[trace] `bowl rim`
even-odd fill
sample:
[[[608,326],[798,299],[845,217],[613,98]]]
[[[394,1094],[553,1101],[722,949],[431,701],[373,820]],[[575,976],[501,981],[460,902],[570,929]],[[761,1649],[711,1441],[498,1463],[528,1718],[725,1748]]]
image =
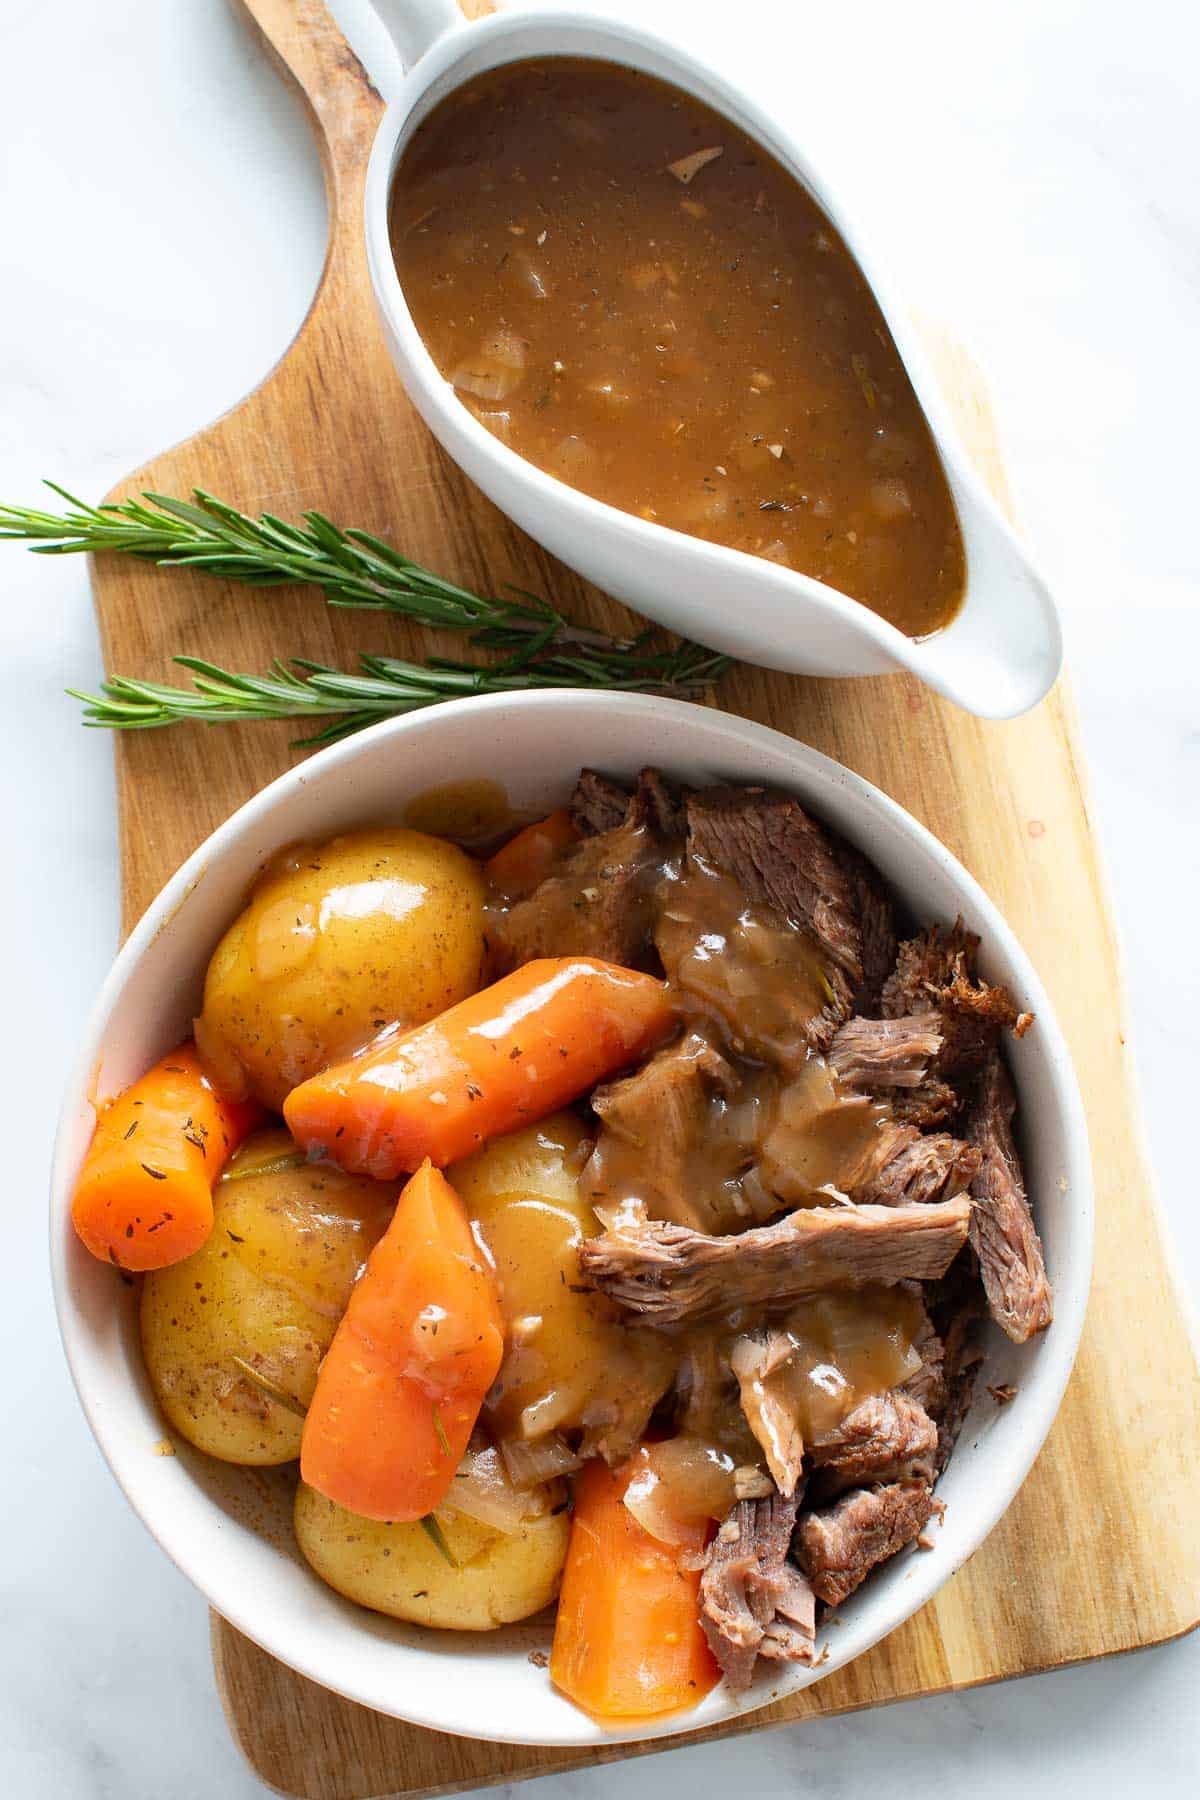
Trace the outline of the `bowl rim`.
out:
[[[832,1653],[821,1666],[761,1683],[741,1697],[714,1689],[722,1704],[700,1719],[697,1710],[611,1732],[579,1712],[576,1729],[535,1735],[520,1729],[487,1732],[486,1740],[526,1745],[602,1745],[670,1737],[733,1720],[798,1691],[861,1655],[927,1603],[983,1542],[1015,1499],[1054,1422],[1078,1349],[1090,1287],[1094,1236],[1094,1199],[1086,1122],[1072,1060],[1043,983],[1012,930],[971,874],[922,824],[881,790],[825,754],[768,726],[695,703],[639,694],[537,690],[510,695],[470,697],[381,722],[316,753],[276,778],[240,807],[197,847],[151,902],[119,951],[91,1010],[63,1095],[53,1154],[50,1195],[50,1265],[58,1326],[72,1380],[95,1441],[132,1509],[174,1564],[233,1627],[301,1675],[361,1705],[449,1735],[481,1736],[469,1722],[396,1705],[392,1699],[339,1682],[337,1669],[277,1641],[244,1589],[231,1584],[227,1594],[206,1570],[204,1557],[146,1515],[129,1460],[107,1434],[101,1380],[92,1383],[86,1329],[70,1292],[70,1195],[77,1169],[69,1141],[80,1102],[90,1099],[108,1025],[135,970],[195,887],[283,802],[340,766],[382,754],[394,740],[422,736],[467,715],[480,721],[480,751],[496,741],[507,715],[587,708],[609,729],[622,713],[633,722],[675,719],[705,759],[770,752],[784,756],[797,770],[797,790],[809,780],[817,790],[839,787],[889,823],[950,882],[957,900],[966,903],[988,949],[998,944],[1020,974],[1022,994],[1035,1010],[1062,1138],[1073,1224],[1073,1257],[1056,1274],[1055,1315],[1025,1400],[1021,1449],[1008,1458],[1009,1477],[999,1491],[972,1502],[973,1527],[960,1554],[937,1559],[936,1580],[919,1577],[851,1655]]]

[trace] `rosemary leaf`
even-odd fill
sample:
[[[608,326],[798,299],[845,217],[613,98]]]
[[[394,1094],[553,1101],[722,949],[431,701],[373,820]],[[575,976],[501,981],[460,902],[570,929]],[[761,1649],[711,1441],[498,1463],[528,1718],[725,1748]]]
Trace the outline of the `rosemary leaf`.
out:
[[[308,1160],[304,1152],[296,1151],[278,1157],[254,1164],[239,1164],[224,1171],[219,1179],[223,1182],[230,1182],[293,1170],[304,1166]]]
[[[441,1526],[434,1514],[430,1513],[420,1518],[419,1522],[439,1552],[451,1567],[456,1569],[460,1566],[450,1550]]]
[[[308,1409],[299,1401],[240,1355],[234,1354],[230,1359],[242,1375],[267,1397],[288,1411],[302,1419],[306,1418]]]

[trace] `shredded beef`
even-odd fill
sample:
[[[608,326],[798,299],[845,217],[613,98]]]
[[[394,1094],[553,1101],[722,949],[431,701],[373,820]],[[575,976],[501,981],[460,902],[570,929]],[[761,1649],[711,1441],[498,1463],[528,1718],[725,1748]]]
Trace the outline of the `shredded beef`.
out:
[[[923,1130],[931,1130],[950,1122],[958,1112],[961,1102],[961,1095],[951,1084],[935,1074],[929,1073],[915,1088],[897,1089],[891,1094],[891,1105],[895,1118]]]
[[[863,936],[857,880],[850,875],[829,834],[790,796],[770,790],[751,788],[711,788],[687,795],[688,854],[735,877],[752,903],[765,904],[812,935],[826,958],[830,997],[821,1031],[813,1038],[820,1048],[840,1022],[849,1016],[863,981]]]
[[[692,1032],[661,1051],[630,1076],[596,1089],[591,1104],[603,1123],[596,1147],[581,1176],[581,1187],[595,1205],[618,1205],[627,1197],[622,1185],[623,1172],[634,1172],[635,1197],[645,1201],[652,1215],[701,1229],[720,1230],[728,1226],[719,1206],[723,1176],[746,1164],[749,1150],[734,1139],[717,1141],[721,1121],[713,1099],[734,1094],[739,1082],[735,1071],[715,1047],[699,1033]]]
[[[860,1203],[893,1206],[928,1203],[950,1198],[965,1191],[979,1167],[979,1153],[974,1147],[946,1134],[919,1135],[909,1126],[898,1126],[893,1129],[908,1136],[894,1138],[892,1151],[884,1163],[851,1189],[851,1198]]]
[[[942,1045],[939,1014],[932,1010],[897,1019],[851,1018],[837,1030],[827,1054],[830,1066],[841,1082],[865,1092],[891,1091],[918,1088],[927,1077],[931,1063],[937,1058]]]
[[[939,1441],[938,1427],[919,1401],[899,1389],[862,1400],[842,1421],[836,1429],[808,1446],[815,1468],[820,1471],[822,1492],[827,1495],[868,1482],[889,1482],[919,1479],[933,1482]]]
[[[1022,1343],[1051,1324],[1054,1308],[1040,1239],[1034,1224],[1011,1127],[1016,1105],[1013,1089],[999,1052],[993,1050],[968,1119],[968,1135],[981,1154],[981,1165],[970,1186],[973,1203],[970,1233],[991,1315],[1014,1342]]]
[[[764,1118],[759,1141],[759,1168],[764,1185],[789,1205],[818,1203],[822,1197],[845,1196],[861,1203],[889,1205],[946,1198],[964,1190],[978,1166],[978,1152],[948,1135],[923,1136],[915,1126],[895,1120],[889,1102],[862,1095],[834,1078],[831,1064],[812,1055],[778,1090],[774,1106]]]
[[[645,828],[624,823],[613,830],[584,840],[564,861],[560,872],[544,879],[532,893],[489,922],[489,940],[498,973],[541,957],[571,955],[592,956],[630,967],[641,961],[652,925],[651,891],[657,872],[657,846]]]
[[[935,925],[899,946],[895,967],[882,988],[882,1010],[886,1018],[896,1019],[933,1010],[938,1014],[943,1043],[929,1070],[929,1081],[907,1098],[907,1115],[920,1123],[940,1123],[960,1106],[967,1085],[983,1066],[1005,1030],[1023,1031],[1032,1020],[1019,1012],[1006,989],[977,979],[975,968],[980,939],[966,929],[960,917],[950,929]]]
[[[646,768],[640,772],[630,804],[630,816],[637,822],[644,823],[666,842],[682,837],[685,830],[685,810],[683,804],[678,800],[658,770]]]
[[[584,836],[597,835],[616,829],[624,821],[630,800],[630,793],[618,783],[594,770],[584,769],[580,773],[570,805],[571,816],[577,828]]]
[[[739,1502],[719,1528],[710,1548],[701,1581],[701,1622],[714,1655],[731,1687],[739,1692],[749,1686],[758,1659],[812,1662],[815,1633],[815,1603],[811,1585],[788,1557],[797,1510],[797,1498],[775,1494],[765,1499]]]
[[[945,1369],[945,1349],[941,1338],[922,1299],[922,1319],[913,1347],[922,1358],[921,1367],[905,1380],[897,1391],[905,1393],[920,1404],[931,1417],[938,1419],[946,1408],[947,1392]]]
[[[982,1361],[982,1351],[976,1339],[977,1313],[968,1316],[964,1313],[957,1325],[947,1337],[946,1370],[946,1396],[939,1420],[938,1473],[943,1472],[949,1461],[972,1403],[975,1384]]]
[[[893,903],[879,873],[864,855],[831,832],[835,852],[851,883],[858,911],[862,940],[861,958],[863,973],[859,987],[852,999],[852,1011],[866,1016],[877,1016],[880,1009],[883,986],[895,963],[897,954],[897,936]]]
[[[942,993],[957,982],[972,980],[980,941],[978,935],[968,931],[960,916],[950,928],[934,925],[900,944],[894,969],[885,982],[882,995],[882,1009],[884,1017],[897,1018],[935,1007]]]
[[[632,794],[592,770],[582,772],[572,804],[572,815],[585,834],[582,842],[565,857],[560,867],[529,895],[489,920],[489,941],[495,973],[502,973],[541,956],[588,955],[625,966],[641,967],[649,954],[655,915],[654,890],[683,826],[683,812],[656,770],[643,770]]]
[[[645,1361],[638,1365],[636,1375],[622,1383],[619,1392],[609,1392],[600,1400],[591,1402],[583,1418],[584,1432],[578,1451],[581,1462],[599,1454],[612,1469],[626,1463],[642,1440],[657,1405],[672,1385],[675,1371]]]
[[[571,817],[583,836],[603,835],[626,822],[647,824],[664,840],[682,836],[684,828],[684,809],[659,771],[648,766],[640,772],[633,792],[599,772],[588,769],[581,771],[570,805]]]
[[[710,1237],[676,1225],[652,1221],[584,1240],[579,1251],[582,1278],[654,1325],[728,1311],[740,1306],[798,1300],[829,1289],[935,1278],[944,1272],[966,1239],[971,1203],[962,1196],[939,1204],[884,1207],[850,1205],[801,1209],[774,1224],[727,1237]]]
[[[978,1342],[978,1329],[985,1312],[974,1252],[967,1245],[942,1280],[928,1288],[933,1323],[942,1345],[941,1396],[936,1405],[925,1402],[939,1423],[938,1474],[947,1466],[972,1402],[975,1383],[983,1355]]]
[[[940,1508],[927,1483],[919,1482],[856,1489],[843,1495],[830,1509],[805,1514],[796,1533],[796,1558],[811,1583],[816,1596],[830,1606],[837,1606],[860,1585],[872,1568],[891,1557],[913,1540]]]

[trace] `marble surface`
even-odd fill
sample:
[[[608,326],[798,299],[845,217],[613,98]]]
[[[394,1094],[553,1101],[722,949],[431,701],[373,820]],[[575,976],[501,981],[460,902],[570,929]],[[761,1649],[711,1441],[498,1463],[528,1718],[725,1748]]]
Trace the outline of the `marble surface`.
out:
[[[809,6],[794,0],[625,0],[625,11],[681,31],[812,129],[915,304],[953,323],[991,377],[1022,517],[1059,592],[1127,965],[1149,1131],[1184,1282],[1200,1290],[1200,1245],[1192,1146],[1200,962],[1171,927],[1180,907],[1195,909],[1200,788],[1195,428],[1200,362],[1199,15],[1179,0],[1016,0],[985,8],[944,0]],[[85,1431],[59,1353],[49,1297],[41,1200],[62,1068],[116,942],[117,876],[111,771],[105,741],[83,734],[62,689],[100,676],[84,567],[76,560],[39,563],[0,545],[0,715],[7,841],[0,904],[8,1030],[0,1047],[8,1174],[0,1427],[7,1473],[0,1496],[0,1792],[20,1800],[183,1800],[263,1794],[226,1737],[210,1679],[205,1608],[130,1515]],[[0,33],[0,494],[32,501],[45,474],[94,499],[126,470],[214,416],[256,382],[301,321],[323,254],[323,190],[302,119],[228,0],[4,0]],[[1135,1657],[530,1788],[530,1798],[647,1796],[664,1778],[698,1791],[845,1797],[970,1781],[975,1796],[1075,1797],[1125,1790],[1184,1800],[1200,1783],[1200,1636]],[[333,7],[386,91],[395,65],[364,0]]]

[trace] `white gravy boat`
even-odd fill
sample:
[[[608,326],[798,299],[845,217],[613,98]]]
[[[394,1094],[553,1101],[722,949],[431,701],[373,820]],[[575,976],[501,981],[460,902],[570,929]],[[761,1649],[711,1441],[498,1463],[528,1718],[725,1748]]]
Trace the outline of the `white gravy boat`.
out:
[[[453,0],[374,0],[409,72],[379,128],[366,183],[365,224],[371,278],[391,353],[410,397],[449,455],[500,509],[563,562],[649,618],[740,659],[783,670],[829,677],[860,676],[906,669],[965,708],[984,717],[1009,718],[1034,706],[1052,686],[1061,664],[1061,630],[1054,599],[970,463],[904,307],[898,304],[822,170],[780,123],[690,53],[635,26],[573,7],[496,14],[468,25]],[[502,443],[472,416],[435,365],[416,329],[397,276],[389,240],[388,203],[395,170],[414,131],[435,106],[466,79],[510,61],[556,54],[598,58],[631,66],[673,83],[725,115],[778,159],[814,197],[842,235],[875,295],[934,435],[957,507],[967,557],[964,605],[949,626],[925,640],[913,640],[858,602],[819,581],[747,553],[709,543],[620,511],[552,478]]]

